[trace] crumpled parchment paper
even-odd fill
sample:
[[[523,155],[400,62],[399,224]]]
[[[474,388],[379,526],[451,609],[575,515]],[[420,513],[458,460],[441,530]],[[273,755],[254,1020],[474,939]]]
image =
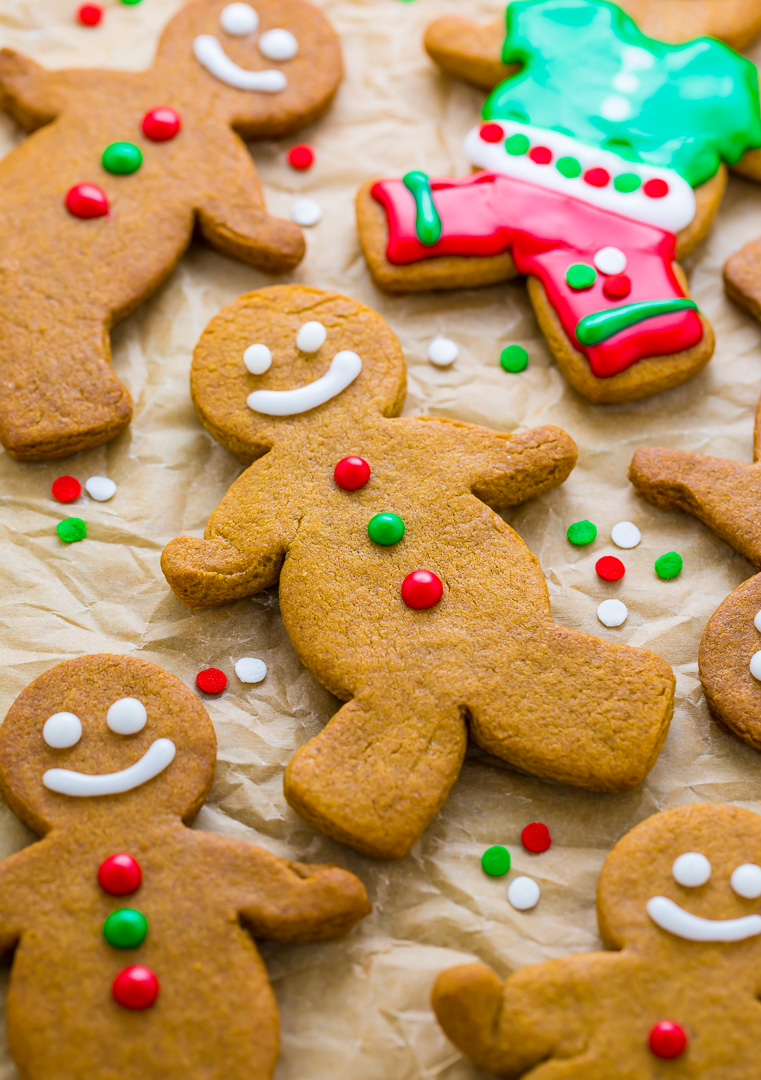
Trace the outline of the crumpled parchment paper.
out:
[[[748,564],[692,518],[658,511],[635,497],[625,477],[630,456],[639,445],[667,445],[750,461],[753,411],[761,386],[761,327],[724,297],[720,273],[724,258],[761,230],[761,191],[734,177],[710,238],[686,264],[695,297],[717,330],[717,351],[707,370],[676,390],[628,406],[593,406],[572,393],[550,358],[521,282],[468,292],[388,299],[372,286],[357,244],[352,198],[364,179],[420,168],[441,176],[467,173],[461,140],[478,115],[484,95],[440,75],[421,49],[422,31],[432,17],[462,9],[459,0],[321,0],[343,39],[347,76],[329,116],[301,137],[253,147],[272,212],[286,217],[294,194],[309,194],[324,208],[322,223],[308,231],[308,255],[292,279],[346,292],[379,309],[402,340],[409,366],[407,412],[451,416],[509,431],[547,422],[565,427],[580,445],[580,464],[562,489],[505,515],[541,560],[557,621],[614,640],[648,647],[666,658],[677,672],[677,707],[669,738],[655,768],[641,789],[618,796],[592,795],[524,776],[473,749],[446,807],[410,855],[395,864],[365,859],[313,832],[286,806],[281,777],[288,757],[329,719],[337,704],[298,663],[284,633],[274,592],[215,611],[189,613],[173,598],[159,569],[160,550],[175,535],[197,534],[241,468],[200,426],[190,403],[188,373],[192,348],[208,320],[235,297],[272,280],[196,245],[164,286],[113,334],[114,365],[136,399],[132,427],[113,443],[60,463],[21,466],[0,453],[0,707],[3,713],[31,679],[63,659],[100,651],[140,654],[194,685],[196,671],[211,664],[226,670],[228,691],[206,703],[220,739],[216,782],[197,827],[250,839],[285,857],[338,862],[364,879],[375,906],[374,913],[346,939],[313,946],[261,946],[281,1009],[282,1051],[276,1080],[465,1080],[478,1075],[440,1033],[429,1006],[430,985],[439,969],[478,957],[504,974],[527,963],[598,947],[594,906],[596,875],[611,845],[636,823],[659,809],[695,801],[728,801],[761,811],[760,756],[720,730],[708,716],[697,675],[697,648],[705,622],[724,597],[752,572]],[[107,0],[103,26],[89,31],[73,21],[77,0],[5,0],[0,11],[0,41],[51,67],[147,67],[160,30],[181,0],[146,0],[134,7]],[[107,474],[119,484],[112,502],[59,505],[50,498],[50,483],[60,473]],[[517,871],[541,883],[541,900],[534,912],[517,913],[506,902],[506,885]],[[508,879],[489,879],[479,869],[482,850],[495,842],[511,848],[514,870]],[[549,853],[532,857],[518,843],[522,826],[536,820],[548,823],[555,841]],[[439,333],[458,341],[461,355],[452,369],[436,369],[426,359],[428,342]],[[0,857],[33,840],[6,807],[0,807]],[[630,614],[622,628],[608,631],[596,620],[596,606],[607,595],[624,599]],[[317,164],[303,175],[286,166],[284,149],[305,137],[317,148]],[[510,341],[526,345],[531,362],[524,374],[508,375],[498,365],[499,350]],[[640,547],[621,554],[608,541],[612,525],[630,518],[643,532]],[[258,687],[241,685],[232,666],[242,656],[263,657],[270,671]],[[585,516],[598,524],[598,541],[590,548],[573,548],[564,537],[568,524]],[[63,545],[54,526],[67,513],[84,516],[90,533],[83,543]],[[628,567],[622,582],[605,584],[593,572],[597,557],[616,551]],[[652,571],[655,557],[675,548],[686,565],[678,579],[664,583]],[[0,152],[7,152],[22,138],[12,121],[1,116]],[[499,3],[470,0],[468,14],[487,21],[499,11]],[[1,1035],[0,1080],[17,1077]]]

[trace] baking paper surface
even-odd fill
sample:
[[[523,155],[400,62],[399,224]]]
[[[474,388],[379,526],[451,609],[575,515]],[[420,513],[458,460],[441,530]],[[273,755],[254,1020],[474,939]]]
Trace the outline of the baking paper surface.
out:
[[[367,885],[375,912],[346,939],[314,946],[261,946],[281,1011],[282,1049],[276,1080],[471,1080],[479,1075],[443,1037],[429,1007],[430,988],[438,970],[478,957],[504,975],[524,964],[599,947],[594,911],[595,880],[607,852],[624,833],[654,811],[695,801],[726,801],[761,811],[760,757],[710,721],[697,677],[697,647],[707,619],[728,593],[751,574],[751,566],[691,517],[661,512],[635,497],[625,475],[632,454],[642,444],[680,447],[743,461],[751,460],[753,411],[761,388],[761,327],[724,297],[720,278],[724,258],[761,231],[761,193],[734,177],[708,241],[685,263],[695,298],[716,329],[717,350],[707,370],[676,390],[630,405],[595,407],[572,392],[548,354],[521,281],[475,291],[390,299],[374,289],[359,251],[353,212],[354,193],[366,179],[419,168],[438,175],[465,175],[462,139],[477,118],[485,94],[440,75],[421,47],[423,28],[436,15],[463,11],[459,0],[321,0],[343,40],[347,75],[332,110],[321,123],[288,141],[253,146],[271,212],[285,217],[296,194],[313,196],[323,208],[322,222],[307,232],[307,257],[291,278],[273,279],[195,245],[162,289],[113,332],[114,366],[136,400],[130,430],[108,445],[56,464],[19,465],[0,453],[0,708],[3,714],[29,681],[61,660],[104,650],[147,657],[192,685],[201,667],[220,666],[230,678],[225,694],[205,701],[220,740],[216,782],[197,827],[253,841],[283,856],[309,861],[335,861],[357,873]],[[330,718],[338,704],[298,663],[284,633],[275,592],[214,611],[190,613],[173,597],[159,569],[161,548],[178,534],[198,535],[241,466],[201,428],[190,402],[188,376],[192,348],[209,319],[234,297],[275,280],[293,280],[345,292],[378,309],[400,337],[410,369],[406,413],[454,417],[510,432],[546,422],[564,427],[580,445],[580,463],[563,488],[505,515],[541,561],[557,621],[611,640],[649,648],[669,660],[677,675],[677,708],[665,748],[644,786],[625,795],[592,795],[518,774],[496,759],[473,748],[444,810],[409,856],[393,864],[365,859],[311,831],[288,807],[282,794],[282,770],[292,754]],[[4,0],[0,14],[0,41],[51,67],[103,66],[139,69],[149,64],[160,31],[180,0],[146,0],[132,7],[108,0],[102,27],[87,30],[74,21],[75,0]],[[86,496],[66,508],[50,498],[50,483],[62,473],[111,476],[119,486],[112,501],[100,504]],[[506,902],[507,883],[521,872],[541,885],[541,901],[533,912],[517,913]],[[485,847],[499,843],[510,847],[514,869],[506,880],[486,878],[478,861]],[[549,853],[529,856],[519,845],[520,830],[531,821],[545,821],[554,839]],[[32,835],[0,805],[0,858],[30,842]],[[436,334],[455,339],[461,352],[452,369],[435,369],[425,355]],[[624,600],[630,613],[621,629],[607,630],[596,619],[597,604],[610,595]],[[270,673],[257,687],[239,683],[232,666],[244,655],[264,658]],[[643,537],[640,547],[621,553],[609,541],[611,526],[622,519],[637,522]],[[285,149],[303,139],[315,145],[318,161],[308,173],[296,173],[285,162]],[[529,349],[530,367],[518,376],[499,368],[499,351],[513,341]],[[598,524],[598,540],[589,548],[574,548],[565,539],[566,526],[584,517]],[[87,520],[88,538],[70,546],[58,540],[54,525],[70,513]],[[618,554],[627,576],[613,585],[597,579],[593,564],[603,554]],[[682,553],[685,569],[674,581],[660,581],[653,560],[670,549]],[[0,115],[0,152],[7,152],[23,137],[11,119]],[[466,13],[487,22],[500,12],[500,4],[469,0]],[[16,1079],[3,1034],[0,1038],[0,1080]]]

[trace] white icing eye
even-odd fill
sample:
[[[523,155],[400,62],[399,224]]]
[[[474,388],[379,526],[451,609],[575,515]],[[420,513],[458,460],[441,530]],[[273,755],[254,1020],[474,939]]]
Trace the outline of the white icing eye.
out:
[[[244,364],[249,372],[257,375],[265,373],[270,368],[272,361],[272,357],[270,349],[266,345],[259,343],[248,346],[243,355]]]
[[[114,702],[108,710],[106,719],[108,727],[114,732],[121,735],[131,735],[143,730],[147,721],[147,713],[143,704],[137,699],[130,697],[125,697]]]
[[[259,17],[256,11],[248,4],[240,2],[234,2],[223,8],[219,20],[221,28],[228,34],[232,36],[243,36],[253,32],[257,29],[259,22]]]
[[[743,864],[735,868],[731,876],[730,883],[733,890],[740,896],[747,899],[756,899],[761,897],[761,867],[755,864]]]
[[[298,41],[290,31],[280,28],[276,28],[267,31],[259,37],[258,45],[260,52],[268,59],[281,62],[289,60],[296,56],[298,49]]]
[[[297,336],[297,346],[301,351],[309,353],[317,352],[326,340],[327,332],[323,324],[317,321],[311,321],[302,325],[299,330]]]
[[[702,853],[689,852],[681,855],[674,861],[672,868],[672,874],[677,883],[685,887],[694,888],[704,885],[711,877],[711,865],[709,861]]]
[[[761,609],[756,614],[754,618],[754,624],[757,630],[761,631]]]
[[[75,714],[67,712],[60,712],[49,717],[43,728],[43,738],[50,747],[60,749],[72,747],[81,739],[82,733],[81,721]]]

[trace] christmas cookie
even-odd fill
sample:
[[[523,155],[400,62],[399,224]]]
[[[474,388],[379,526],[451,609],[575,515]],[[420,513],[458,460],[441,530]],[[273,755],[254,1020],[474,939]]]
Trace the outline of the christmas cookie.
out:
[[[443,804],[462,764],[468,730],[479,745],[524,770],[593,790],[618,791],[638,784],[653,764],[668,730],[674,679],[667,664],[645,651],[606,642],[553,623],[545,583],[536,558],[493,510],[517,504],[560,485],[574,466],[577,451],[568,434],[551,426],[511,435],[447,419],[398,418],[405,399],[405,363],[398,341],[380,315],[349,298],[301,286],[270,287],[242,297],[211,321],[195,350],[191,380],[192,397],[204,426],[244,462],[254,462],[233,485],[208,523],[204,539],[181,537],[166,547],[161,565],[177,597],[193,608],[228,603],[279,583],[282,619],[299,657],[320,682],[346,703],[323,731],[293,757],[284,776],[287,801],[314,827],[371,855],[397,857],[408,851]]]
[[[267,215],[255,166],[242,140],[279,137],[313,121],[328,107],[342,74],[338,37],[320,11],[305,0],[257,0],[256,6],[212,0],[192,0],[175,15],[163,33],[152,70],[142,73],[96,70],[48,71],[9,49],[0,51],[0,103],[33,137],[0,161],[0,247],[6,272],[0,275],[0,440],[14,459],[33,460],[61,457],[112,438],[130,421],[130,396],[110,366],[109,329],[137,306],[167,277],[187,247],[195,228],[215,249],[273,274],[290,271],[303,256],[305,242],[298,226]]]
[[[359,191],[357,207],[360,238],[374,281],[385,290],[399,293],[490,284],[524,273],[537,318],[559,365],[575,389],[594,402],[621,402],[646,396],[684,382],[708,362],[713,350],[713,331],[687,294],[684,276],[674,259],[690,252],[709,230],[727,182],[724,162],[761,173],[750,148],[761,146],[758,82],[755,66],[722,43],[708,38],[674,46],[646,37],[620,8],[600,0],[517,0],[508,5],[501,63],[497,63],[489,34],[460,20],[434,24],[427,40],[430,53],[447,71],[493,89],[483,109],[483,122],[466,135],[465,152],[477,171],[464,179],[437,178],[412,170],[401,180],[377,180]]]
[[[445,1032],[461,1051],[486,1072],[513,1080],[529,1076],[538,1080],[611,1080],[615,1077],[640,1080],[671,1076],[709,1080],[747,1080],[756,1075],[761,1019],[757,997],[757,974],[761,957],[761,817],[734,806],[700,804],[671,809],[648,818],[617,843],[603,865],[597,889],[598,925],[606,952],[578,954],[525,967],[502,982],[490,968],[476,962],[444,971],[435,982],[432,1005]]]
[[[336,867],[293,864],[253,845],[188,828],[208,795],[215,768],[216,742],[210,719],[198,699],[177,679],[146,660],[102,654],[61,663],[38,678],[14,702],[0,731],[0,790],[9,807],[43,839],[0,862],[0,942],[13,956],[6,1009],[9,1047],[20,1074],[29,1080],[89,1078],[93,1080],[178,1080],[191,1077],[267,1080],[274,1071],[278,1046],[278,1019],[274,996],[252,938],[299,942],[330,938],[349,929],[371,910],[363,886],[353,875]]]

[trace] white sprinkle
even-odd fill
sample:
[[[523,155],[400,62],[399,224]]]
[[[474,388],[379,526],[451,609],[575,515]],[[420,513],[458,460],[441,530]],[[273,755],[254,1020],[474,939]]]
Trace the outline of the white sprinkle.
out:
[[[597,613],[597,617],[602,624],[608,627],[617,627],[623,624],[628,614],[627,606],[621,601],[617,599],[606,599],[598,606]]]
[[[114,495],[117,489],[116,483],[110,478],[103,476],[91,476],[85,482],[85,489],[92,499],[96,501],[102,502],[110,500]]]
[[[308,197],[297,197],[291,205],[290,214],[292,220],[299,225],[303,227],[310,227],[315,225],[321,220],[322,214],[322,209],[316,201]]]
[[[324,325],[318,321],[309,321],[301,326],[297,335],[297,346],[299,350],[308,353],[314,353],[318,351],[326,340],[327,335],[327,331]]]
[[[598,250],[593,257],[594,264],[601,273],[608,275],[615,275],[623,273],[627,265],[627,258],[623,251],[616,247],[612,246],[607,246]]]
[[[761,681],[761,651],[757,651],[752,657],[750,661],[749,667],[751,675],[757,680]]]
[[[627,99],[616,95],[610,95],[603,100],[600,106],[600,115],[605,119],[612,122],[619,122],[628,119],[632,113],[632,107]]]
[[[238,660],[235,664],[235,670],[236,674],[241,681],[245,683],[259,683],[264,679],[267,673],[267,666],[261,659],[250,657],[246,657]]]
[[[287,61],[295,57],[298,51],[298,41],[290,31],[280,28],[276,28],[267,31],[259,37],[258,45],[260,52],[267,58],[277,62]]]
[[[611,540],[617,547],[625,549],[631,549],[638,546],[642,539],[640,531],[636,525],[629,521],[623,521],[618,523],[611,529]]]
[[[220,14],[219,20],[221,28],[227,33],[233,36],[244,36],[256,30],[259,22],[258,14],[248,3],[235,2],[227,5]]]
[[[428,358],[430,362],[439,367],[446,367],[451,365],[457,359],[459,352],[459,348],[455,342],[445,337],[438,336],[431,341],[428,351]]]
[[[525,876],[519,876],[510,883],[507,894],[508,902],[517,910],[522,911],[529,910],[535,907],[540,897],[540,886],[532,879]]]
[[[757,630],[761,631],[761,610],[758,611],[754,619],[754,624]]]
[[[272,361],[272,357],[270,349],[265,345],[261,343],[256,343],[249,346],[244,352],[243,358],[245,366],[250,373],[257,375],[265,373],[270,368]]]

